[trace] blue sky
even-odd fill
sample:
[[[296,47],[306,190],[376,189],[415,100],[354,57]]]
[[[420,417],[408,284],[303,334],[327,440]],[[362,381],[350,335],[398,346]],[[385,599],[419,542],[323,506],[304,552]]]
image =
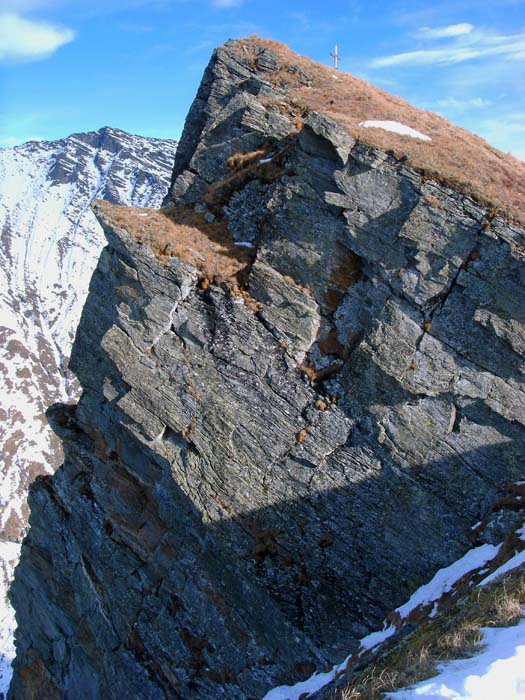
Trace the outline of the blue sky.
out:
[[[257,34],[287,43],[293,50],[327,63],[336,42],[343,60],[340,67],[410,101],[417,106],[434,111],[479,134],[499,148],[525,159],[525,0],[403,0],[346,0],[288,2],[273,0],[0,0],[0,146],[14,145],[33,138],[52,139],[106,125],[145,135],[177,138],[212,49],[229,38]]]

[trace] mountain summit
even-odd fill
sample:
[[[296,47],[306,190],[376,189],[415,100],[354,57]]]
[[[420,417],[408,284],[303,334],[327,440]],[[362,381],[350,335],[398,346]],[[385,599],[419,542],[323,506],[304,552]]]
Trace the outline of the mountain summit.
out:
[[[377,106],[381,92],[294,55],[278,45],[255,38],[228,43],[214,52],[186,121],[165,208],[141,210],[100,201],[94,208],[109,241],[94,272],[69,363],[84,392],[77,405],[55,405],[47,413],[65,448],[64,464],[53,476],[39,477],[30,491],[31,522],[12,592],[19,627],[11,699],[146,700],[256,700],[276,686],[291,684],[338,664],[441,567],[447,567],[478,542],[512,534],[514,524],[507,511],[482,530],[473,525],[494,518],[493,505],[522,474],[524,447],[525,230],[518,226],[499,178],[513,163],[471,135],[469,141],[501,161],[486,189],[443,167],[456,161],[435,126],[442,122],[385,96],[382,111]],[[450,143],[460,146],[464,132],[450,128]],[[366,108],[357,97],[371,96]]]
[[[295,54],[284,45],[255,37],[230,43],[219,52],[217,64],[229,72],[230,78],[245,94],[255,96],[274,124],[283,116],[298,125],[312,111],[327,116],[362,144],[367,144],[403,161],[425,178],[435,180],[473,197],[481,203],[498,209],[509,218],[525,223],[525,163],[511,155],[502,153],[474,134],[453,124],[436,114],[419,109],[402,99],[353,76]],[[175,176],[185,168],[190,154],[194,157],[193,169],[206,180],[208,174],[199,171],[198,154],[192,151],[202,129],[209,129],[214,115],[213,106],[222,106],[228,96],[223,94],[221,81],[212,81],[205,76],[186,123],[188,145],[179,150],[176,160]],[[209,105],[207,109],[199,109],[203,101]],[[200,148],[204,147],[205,139],[201,139]]]

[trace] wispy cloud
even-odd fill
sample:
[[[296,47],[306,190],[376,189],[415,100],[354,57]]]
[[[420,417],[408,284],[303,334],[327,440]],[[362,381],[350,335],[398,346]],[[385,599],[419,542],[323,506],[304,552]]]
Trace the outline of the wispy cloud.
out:
[[[437,28],[423,27],[416,31],[414,35],[418,38],[427,39],[436,39],[460,36],[470,33],[475,28],[470,23],[460,23]]]
[[[430,105],[431,108],[436,108],[449,110],[458,112],[466,110],[477,109],[481,109],[489,106],[494,103],[491,100],[479,97],[475,97],[466,99],[460,99],[451,97],[438,100]]]
[[[243,2],[243,0],[212,0],[213,5],[217,7],[224,8],[230,8],[240,6]]]
[[[30,20],[13,13],[2,13],[0,17],[0,62],[21,62],[41,60],[47,58],[62,46],[72,41],[75,37],[75,32],[68,28],[50,24],[46,22]]]
[[[477,130],[480,135],[488,141],[503,151],[510,153],[525,161],[525,113],[521,112],[517,112],[508,114],[500,118],[494,118],[481,122]]]
[[[449,65],[481,58],[498,56],[506,60],[522,60],[525,56],[525,33],[509,35],[500,35],[484,30],[471,31],[462,35],[456,35],[447,46],[438,48],[421,49],[379,57],[370,62],[372,67],[377,68],[396,66]]]

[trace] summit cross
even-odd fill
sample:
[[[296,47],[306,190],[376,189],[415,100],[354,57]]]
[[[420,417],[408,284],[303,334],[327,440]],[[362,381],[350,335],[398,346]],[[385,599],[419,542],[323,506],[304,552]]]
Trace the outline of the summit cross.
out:
[[[334,66],[336,70],[338,70],[338,66],[340,59],[340,57],[338,51],[338,45],[335,45],[335,50],[332,52],[330,54],[334,61]]]

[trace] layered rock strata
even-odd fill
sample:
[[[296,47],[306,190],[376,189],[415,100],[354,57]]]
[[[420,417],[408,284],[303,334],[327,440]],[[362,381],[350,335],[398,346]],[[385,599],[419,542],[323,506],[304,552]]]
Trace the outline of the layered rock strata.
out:
[[[482,518],[506,482],[522,477],[525,442],[524,384],[525,298],[524,231],[473,200],[411,169],[406,162],[354,139],[341,125],[317,111],[302,109],[300,121],[271,78],[283,65],[264,43],[256,63],[243,58],[242,43],[233,42],[215,51],[189,115],[178,150],[169,201],[180,207],[195,207],[209,221],[226,221],[234,244],[251,244],[254,256],[241,272],[250,301],[228,284],[203,278],[200,268],[141,243],[135,231],[117,224],[106,207],[97,211],[109,242],[94,274],[70,361],[84,392],[77,408],[54,406],[49,417],[64,442],[65,464],[54,476],[39,478],[31,492],[31,530],[25,542],[13,592],[19,626],[11,700],[46,698],[163,700],[169,698],[260,699],[272,686],[296,681],[345,657],[360,639],[438,568],[450,563],[471,545],[472,525]]]

